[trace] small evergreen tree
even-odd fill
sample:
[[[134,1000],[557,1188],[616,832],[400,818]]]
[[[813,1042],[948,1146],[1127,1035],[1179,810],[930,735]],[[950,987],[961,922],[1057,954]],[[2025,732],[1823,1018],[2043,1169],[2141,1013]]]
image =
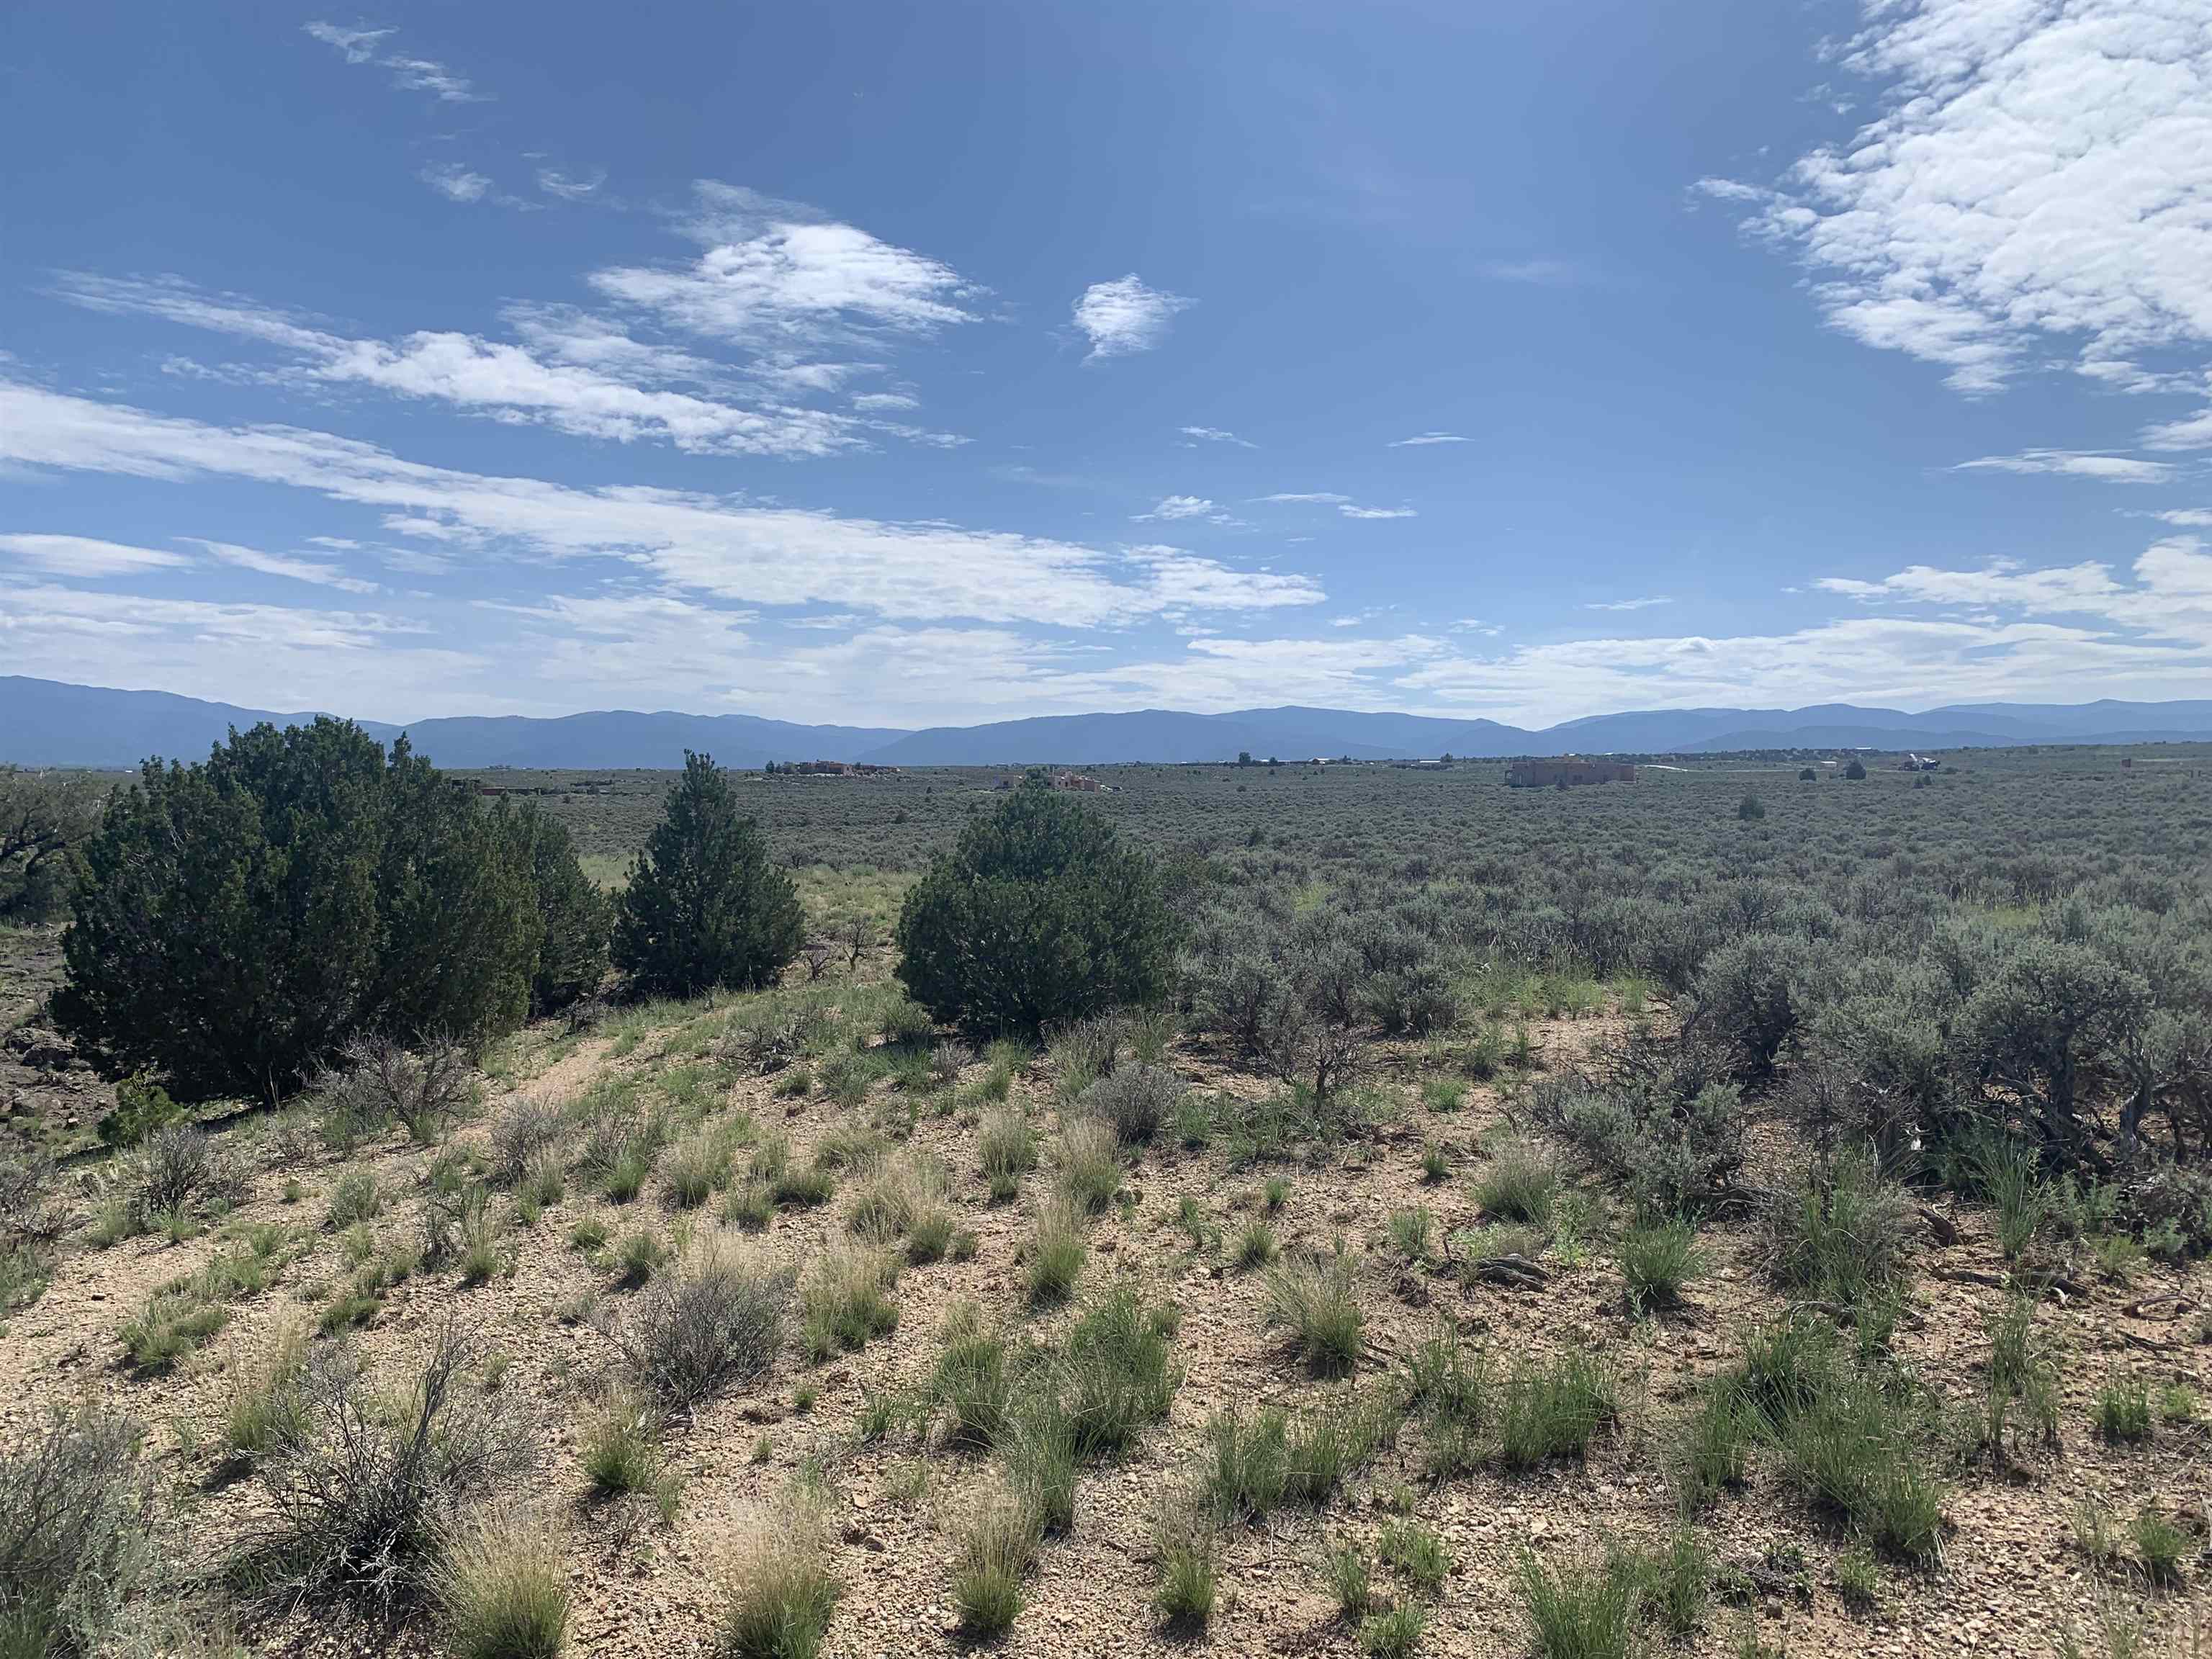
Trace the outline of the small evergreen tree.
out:
[[[583,872],[565,824],[527,802],[507,817],[509,831],[517,840],[532,870],[543,937],[530,989],[532,1014],[553,1012],[599,989],[608,968],[612,906]]]
[[[239,1092],[276,1099],[359,1034],[452,1040],[475,1049],[524,1018],[541,933],[529,864],[470,797],[398,740],[390,753],[351,723],[324,719],[281,731],[268,723],[232,736],[201,765],[145,763],[137,786],[117,793],[76,861],[72,920],[62,940],[70,980],[54,1000],[58,1018],[119,1071],[157,1073],[185,1100]]]
[[[799,951],[804,937],[804,915],[790,878],[770,865],[766,843],[751,818],[739,817],[729,775],[705,756],[687,751],[684,775],[669,791],[662,817],[635,864],[617,908],[615,962],[640,988],[659,994],[689,996],[714,986],[753,988],[770,983]]]
[[[941,855],[906,900],[898,925],[899,975],[913,996],[938,1018],[981,1036],[1038,1033],[1047,1024],[1120,1006],[1155,1001],[1165,991],[1176,930],[1152,860],[1139,850],[1122,847],[1103,817],[1033,775],[991,812],[971,822],[950,854]]]
[[[1851,781],[1864,781],[1868,775],[1863,762],[1855,757],[1848,764],[1844,772],[1845,779]]]

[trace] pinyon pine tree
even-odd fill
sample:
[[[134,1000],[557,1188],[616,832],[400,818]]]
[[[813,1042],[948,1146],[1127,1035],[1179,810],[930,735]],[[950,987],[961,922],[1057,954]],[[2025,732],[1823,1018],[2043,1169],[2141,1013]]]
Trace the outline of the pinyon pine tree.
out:
[[[750,989],[771,982],[798,952],[804,936],[804,918],[792,881],[769,864],[766,843],[752,818],[740,817],[730,777],[707,756],[687,751],[684,777],[670,789],[661,818],[635,863],[617,910],[615,961],[640,989],[656,994],[690,996],[714,986]]]

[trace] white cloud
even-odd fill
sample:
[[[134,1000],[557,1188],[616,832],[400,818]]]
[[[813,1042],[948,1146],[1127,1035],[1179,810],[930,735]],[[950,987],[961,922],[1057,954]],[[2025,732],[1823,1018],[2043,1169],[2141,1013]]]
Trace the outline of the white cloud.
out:
[[[1086,361],[1097,361],[1150,350],[1161,344],[1175,315],[1198,301],[1146,286],[1133,271],[1120,278],[1091,284],[1073,304],[1073,320],[1091,343]]]
[[[2200,508],[2165,510],[2154,515],[2169,525],[2184,527],[2212,528],[2212,509]]]
[[[261,574],[333,588],[359,595],[379,592],[377,583],[347,575],[342,568],[328,562],[270,554],[247,547],[198,538],[186,538],[221,562]]]
[[[975,319],[971,305],[983,292],[939,261],[891,244],[799,204],[781,201],[738,187],[702,180],[688,228],[708,249],[688,268],[617,267],[596,272],[591,281],[603,294],[695,333],[761,346],[823,343],[891,332],[924,334]]]
[[[33,533],[0,533],[0,551],[12,556],[16,562],[58,574],[82,579],[94,579],[190,566],[194,561],[180,553],[70,535]]]
[[[1173,547],[1151,546],[1128,549],[1131,562],[1150,572],[1150,592],[1165,613],[1233,611],[1255,611],[1322,603],[1327,596],[1318,583],[1303,574],[1282,574],[1268,571],[1243,571]]]
[[[606,175],[604,169],[597,170],[589,179],[579,179],[550,167],[541,167],[537,171],[536,180],[540,191],[564,200],[573,201],[588,199],[604,185]]]
[[[483,199],[493,182],[485,175],[474,172],[458,163],[446,162],[427,165],[418,174],[424,182],[452,201],[465,204]]]
[[[2212,30],[2198,0],[1863,0],[1864,28],[1848,46],[1846,64],[1878,82],[1880,114],[1844,143],[1810,151],[1771,192],[1729,180],[1704,180],[1704,194],[1752,205],[1751,231],[1794,249],[1820,277],[1814,293],[1832,324],[1866,343],[1945,366],[1955,387],[1985,393],[2062,348],[2100,377],[2126,384],[2141,354],[2212,340],[2212,159],[2203,113],[2212,104]]]
[[[1627,612],[1674,603],[1671,596],[1649,596],[1587,604],[1584,608],[1589,610],[1619,612]]]
[[[338,51],[348,64],[358,65],[374,63],[392,71],[394,85],[404,90],[428,92],[444,102],[482,102],[469,80],[435,61],[400,55],[380,55],[382,43],[398,32],[392,28],[346,28],[324,21],[311,21],[302,26],[304,33]]]
[[[867,392],[855,395],[852,400],[854,408],[866,411],[895,411],[910,410],[919,406],[920,399],[909,394],[893,392]]]
[[[482,100],[481,95],[473,91],[471,82],[434,60],[393,56],[380,60],[384,65],[393,71],[394,84],[403,89],[428,92],[442,101],[465,103]]]
[[[1467,443],[1474,441],[1469,438],[1445,431],[1430,431],[1401,440],[1391,441],[1388,447],[1396,447]]]
[[[2212,409],[2207,409],[2193,416],[2149,426],[2140,434],[2144,447],[2156,451],[2180,451],[2212,448]]]
[[[1955,470],[1991,470],[2025,474],[2052,474],[2123,483],[2161,483],[2170,481],[2176,470],[2169,464],[2106,453],[2033,448],[2014,456],[1991,456],[1960,463]]]
[[[1162,498],[1151,511],[1131,515],[1133,519],[1139,521],[1153,520],[1171,520],[1191,519],[1212,519],[1217,521],[1224,521],[1228,516],[1212,500],[1187,495],[1176,495]]]
[[[372,29],[345,29],[325,21],[312,21],[302,26],[305,33],[339,51],[348,63],[357,64],[370,62],[375,55],[380,43],[396,32],[391,28]]]
[[[1178,429],[1183,435],[1200,441],[1222,443],[1255,450],[1258,446],[1225,429],[1198,425],[1186,425]]]
[[[1571,262],[1554,258],[1535,258],[1516,260],[1491,260],[1480,263],[1476,268],[1480,274],[1494,281],[1539,286],[1567,286],[1589,281],[1589,273],[1581,266]]]
[[[1078,628],[1127,623],[1158,615],[1175,601],[1161,586],[1157,555],[1116,556],[1062,541],[930,523],[896,523],[747,503],[727,497],[637,485],[584,489],[534,478],[486,476],[406,461],[375,446],[291,427],[218,427],[73,397],[0,378],[0,461],[160,479],[225,477],[297,488],[379,511],[394,534],[555,561],[602,559],[651,570],[665,583],[695,595],[767,605],[831,605],[923,620],[957,617]],[[1277,579],[1247,578],[1242,586],[1222,588],[1224,604],[1281,604]]]
[[[1354,502],[1352,498],[1336,492],[1279,492],[1255,499],[1266,503],[1326,505],[1334,506],[1341,516],[1355,520],[1393,520],[1418,516],[1417,510],[1410,507],[1392,508],[1365,507]]]
[[[1820,580],[1820,588],[1865,603],[1891,602],[1948,606],[1990,612],[2016,611],[2027,615],[2094,617],[2151,638],[2188,641],[2212,650],[2212,557],[2195,538],[2174,538],[2153,544],[2135,562],[2132,584],[2120,581],[2103,562],[2090,561],[2064,567],[2026,569],[2003,560],[1970,572],[1916,565],[1876,581],[1832,577]]]
[[[420,332],[391,343],[349,337],[233,295],[205,295],[177,281],[129,282],[73,274],[63,276],[56,291],[75,303],[106,312],[137,312],[283,347],[303,359],[296,375],[319,385],[356,383],[407,398],[435,398],[500,418],[536,420],[578,435],[623,442],[656,437],[688,452],[817,457],[864,446],[875,430],[928,439],[917,430],[787,404],[748,407],[670,388],[666,383],[708,383],[730,378],[726,371],[684,353],[632,339],[604,320],[557,307],[519,307],[511,314],[529,347],[451,331]]]

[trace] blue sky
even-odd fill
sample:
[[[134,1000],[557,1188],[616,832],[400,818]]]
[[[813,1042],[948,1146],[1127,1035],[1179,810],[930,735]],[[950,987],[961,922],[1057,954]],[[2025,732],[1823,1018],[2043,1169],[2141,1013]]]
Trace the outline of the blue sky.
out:
[[[1552,720],[1625,707],[2212,696],[2212,0],[1975,0],[1580,6],[1022,3],[956,7],[515,8],[19,8],[0,27],[0,144],[39,161],[0,179],[0,669],[386,719],[631,706],[915,726],[1098,708],[1321,703]]]

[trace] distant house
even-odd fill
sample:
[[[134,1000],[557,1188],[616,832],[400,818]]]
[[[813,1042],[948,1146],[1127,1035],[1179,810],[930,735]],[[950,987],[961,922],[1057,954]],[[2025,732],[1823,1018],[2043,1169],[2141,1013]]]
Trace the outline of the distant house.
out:
[[[1100,791],[1103,787],[1096,777],[1064,771],[1056,775],[1052,781],[1054,789],[1089,793]]]
[[[1516,762],[1508,769],[1507,782],[1512,787],[1539,787],[1636,781],[1638,769],[1633,764],[1570,756],[1550,758],[1534,758]]]

